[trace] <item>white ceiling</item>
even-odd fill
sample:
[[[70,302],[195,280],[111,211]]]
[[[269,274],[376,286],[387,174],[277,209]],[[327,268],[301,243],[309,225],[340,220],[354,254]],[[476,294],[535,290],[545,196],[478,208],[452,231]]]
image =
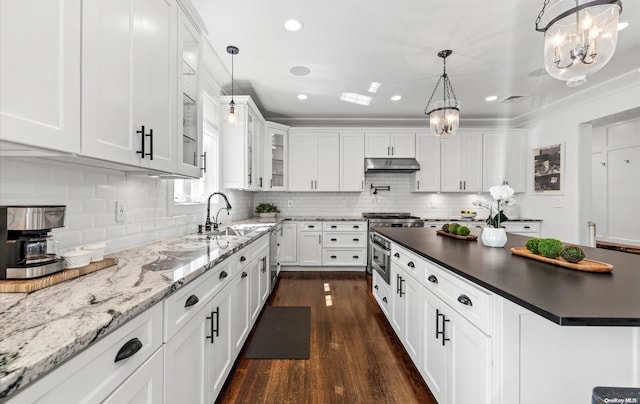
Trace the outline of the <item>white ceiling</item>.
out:
[[[290,124],[372,121],[416,123],[425,120],[424,108],[442,71],[442,59],[436,56],[439,50],[452,49],[454,54],[447,59],[447,71],[461,106],[461,120],[508,120],[627,72],[640,69],[640,0],[624,0],[621,21],[629,21],[629,27],[619,33],[617,50],[609,64],[589,78],[583,87],[571,88],[547,75],[531,74],[543,68],[543,34],[534,31],[534,22],[543,4],[543,0],[455,0],[437,1],[415,0],[325,0],[321,1],[287,0],[254,1],[242,0],[192,0],[202,17],[209,32],[208,39],[224,64],[231,70],[231,56],[226,51],[227,44],[239,47],[239,54],[234,57],[236,94],[248,94],[252,96],[267,119]],[[353,92],[372,96],[373,100],[368,107],[339,101],[342,92]],[[497,95],[499,100],[512,95],[528,95],[527,100],[513,104],[484,101],[488,95]],[[304,28],[297,32],[287,32],[282,24],[292,18],[302,22]],[[311,73],[301,77],[289,73],[293,66],[307,66]],[[367,92],[372,80],[382,83],[376,95]],[[402,94],[402,101],[392,103],[390,96]],[[309,98],[302,102],[295,97],[303,92]],[[230,93],[230,82],[220,83]]]

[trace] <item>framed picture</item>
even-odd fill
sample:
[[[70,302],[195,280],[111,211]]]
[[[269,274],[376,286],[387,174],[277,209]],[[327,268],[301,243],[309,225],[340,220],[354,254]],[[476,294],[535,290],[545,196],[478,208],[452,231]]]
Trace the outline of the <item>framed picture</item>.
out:
[[[533,149],[535,150],[533,154],[534,161],[534,193],[542,193],[559,194],[563,192],[563,172],[564,166],[563,151],[563,143]]]

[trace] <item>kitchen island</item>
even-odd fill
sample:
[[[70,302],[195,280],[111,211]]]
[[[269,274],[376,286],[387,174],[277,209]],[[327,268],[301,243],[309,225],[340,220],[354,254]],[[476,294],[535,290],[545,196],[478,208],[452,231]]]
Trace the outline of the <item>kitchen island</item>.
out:
[[[614,266],[612,273],[589,273],[567,269],[511,254],[510,247],[523,247],[528,238],[511,234],[505,248],[487,248],[479,241],[468,241],[439,236],[431,228],[380,228],[375,231],[391,240],[390,285],[385,286],[374,273],[374,296],[387,287],[387,317],[439,403],[465,402],[464,397],[478,403],[539,403],[590,402],[593,388],[599,386],[640,387],[640,299],[637,291],[640,284],[640,258],[635,255],[584,247],[587,258],[609,263]]]

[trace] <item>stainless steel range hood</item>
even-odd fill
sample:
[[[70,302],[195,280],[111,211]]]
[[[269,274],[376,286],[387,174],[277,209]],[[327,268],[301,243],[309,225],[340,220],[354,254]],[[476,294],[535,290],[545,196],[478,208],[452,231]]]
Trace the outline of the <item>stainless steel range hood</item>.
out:
[[[420,170],[420,166],[415,158],[365,158],[365,173],[411,173]]]

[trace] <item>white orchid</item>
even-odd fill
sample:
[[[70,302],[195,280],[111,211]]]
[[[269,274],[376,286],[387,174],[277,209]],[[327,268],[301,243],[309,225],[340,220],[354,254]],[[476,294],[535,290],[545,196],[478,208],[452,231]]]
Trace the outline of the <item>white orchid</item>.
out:
[[[486,221],[488,225],[495,228],[500,228],[501,221],[507,221],[508,219],[503,211],[504,206],[507,206],[515,204],[514,194],[514,190],[507,185],[500,185],[496,186],[492,186],[489,191],[491,195],[496,201],[491,201],[487,199],[473,202],[473,206],[480,206],[489,210],[490,212],[489,216]],[[497,213],[493,215],[494,209]]]

